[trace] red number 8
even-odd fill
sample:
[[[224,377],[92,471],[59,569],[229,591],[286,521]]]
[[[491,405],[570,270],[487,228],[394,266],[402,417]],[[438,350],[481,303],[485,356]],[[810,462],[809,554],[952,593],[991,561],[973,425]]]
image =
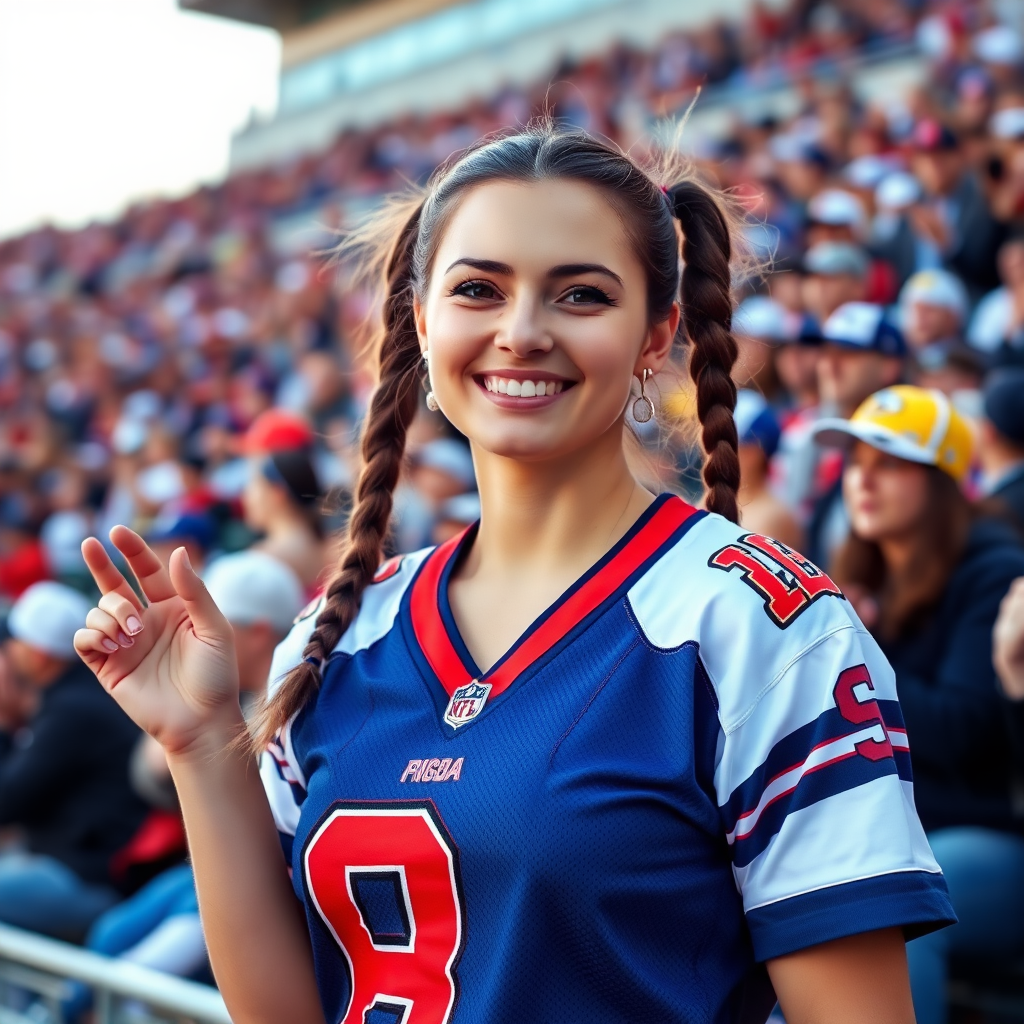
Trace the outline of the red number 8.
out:
[[[351,999],[340,1024],[361,1024],[371,1010],[400,1024],[448,1024],[459,991],[455,969],[463,947],[464,929],[457,850],[432,803],[412,801],[393,804],[351,803],[337,804],[309,842],[304,859],[306,882],[315,907],[344,954],[350,969]]]

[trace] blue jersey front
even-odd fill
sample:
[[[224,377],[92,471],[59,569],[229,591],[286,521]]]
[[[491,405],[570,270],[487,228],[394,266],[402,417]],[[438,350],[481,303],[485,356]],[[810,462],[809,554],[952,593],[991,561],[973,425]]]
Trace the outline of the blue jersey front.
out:
[[[447,603],[447,578],[471,535],[385,566],[328,665],[318,697],[282,733],[261,768],[312,936],[317,977],[328,1020],[350,1024],[582,1024],[765,1020],[773,1000],[762,961],[834,937],[897,924],[920,930],[952,918],[941,879],[914,813],[907,752],[890,669],[828,579],[790,550],[663,497],[601,562],[548,610],[489,672],[481,674],[462,643]],[[275,676],[297,661],[316,614],[309,615],[278,650]]]

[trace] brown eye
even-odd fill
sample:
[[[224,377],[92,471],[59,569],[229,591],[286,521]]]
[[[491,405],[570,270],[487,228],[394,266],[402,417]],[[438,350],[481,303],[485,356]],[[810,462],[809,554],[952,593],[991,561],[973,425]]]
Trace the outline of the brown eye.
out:
[[[573,286],[564,295],[562,300],[571,305],[579,305],[602,304],[609,305],[613,304],[609,296],[599,288],[592,286]]]
[[[493,287],[487,283],[482,281],[468,281],[457,286],[452,290],[451,294],[474,299],[492,299],[497,297],[497,293]]]

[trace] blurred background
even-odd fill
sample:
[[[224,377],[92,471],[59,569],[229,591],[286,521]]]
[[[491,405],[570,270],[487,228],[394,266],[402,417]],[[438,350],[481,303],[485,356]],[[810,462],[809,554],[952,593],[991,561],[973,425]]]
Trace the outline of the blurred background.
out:
[[[362,347],[375,299],[346,264],[326,261],[338,231],[371,214],[387,193],[426,179],[451,154],[541,113],[608,138],[639,155],[678,145],[708,182],[730,191],[748,215],[745,242],[764,271],[736,281],[743,525],[779,538],[833,572],[895,665],[924,803],[919,809],[931,834],[968,827],[983,832],[982,846],[948,853],[973,878],[993,835],[1007,876],[974,941],[963,931],[913,964],[919,1021],[1024,1020],[1024,816],[1019,708],[998,689],[990,641],[1000,602],[1024,564],[1024,10],[1021,0],[174,0],[0,0],[0,603],[17,608],[42,583],[59,585],[64,603],[92,591],[78,547],[84,537],[127,522],[165,555],[182,543],[235,613],[236,630],[266,627],[249,649],[269,649],[326,578],[358,468],[358,432],[373,380]],[[133,741],[124,746],[119,837],[102,869],[88,871],[58,842],[46,851],[100,897],[70,919],[6,915],[0,852],[0,919],[182,976],[209,980],[188,881],[161,902],[149,888],[183,860],[182,835],[157,757]],[[905,385],[931,389],[934,415],[964,424],[956,471],[932,462],[942,481],[916,520],[885,524],[851,501],[850,454],[817,442],[815,424],[849,416],[881,389]],[[465,440],[423,405],[396,500],[392,554],[445,539],[479,515],[472,464]],[[45,705],[49,676],[16,647],[0,677],[0,817],[14,850],[40,852],[33,812],[3,794],[28,784],[9,767]],[[700,502],[700,461],[690,389],[668,378],[659,383],[655,421],[631,425],[647,450],[651,482]],[[8,1004],[26,1020],[89,1019],[90,986],[52,997],[12,984]],[[66,643],[10,629],[14,641],[67,665]],[[891,540],[901,530],[932,544],[912,551],[913,579],[899,569]],[[161,945],[144,942],[175,916],[195,923]],[[267,676],[259,656],[247,670],[257,692]],[[122,911],[133,925],[123,930],[102,915]]]

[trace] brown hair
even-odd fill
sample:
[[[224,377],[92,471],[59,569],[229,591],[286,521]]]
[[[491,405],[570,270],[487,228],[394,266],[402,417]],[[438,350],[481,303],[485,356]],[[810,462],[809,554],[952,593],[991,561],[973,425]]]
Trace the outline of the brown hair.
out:
[[[421,360],[413,314],[413,297],[424,293],[438,244],[460,198],[472,187],[491,181],[574,180],[600,188],[619,211],[646,276],[650,322],[663,322],[675,301],[682,300],[684,329],[693,346],[690,361],[705,452],[706,507],[736,522],[739,468],[733,411],[736,391],[730,375],[737,349],[730,332],[732,306],[730,264],[733,249],[729,214],[723,198],[688,176],[666,188],[625,153],[582,132],[544,124],[488,141],[438,171],[413,209],[413,200],[393,204],[392,211],[404,211],[403,222],[386,260],[382,331],[378,340],[379,380],[362,431],[363,468],[357,484],[345,547],[303,657],[254,721],[253,742],[258,751],[310,698],[319,684],[321,667],[358,612],[361,596],[378,568],[392,510],[392,497],[402,462],[407,430],[416,412]],[[682,232],[682,257],[687,267],[681,274],[677,223]],[[380,243],[371,234],[368,249]]]
[[[914,551],[906,567],[898,574],[889,572],[879,545],[857,536],[853,531],[838,551],[833,562],[832,575],[842,588],[862,588],[878,601],[878,625],[872,630],[883,640],[893,641],[913,630],[927,613],[940,601],[951,576],[962,556],[975,512],[954,479],[942,470],[929,466],[927,511],[915,535]]]

